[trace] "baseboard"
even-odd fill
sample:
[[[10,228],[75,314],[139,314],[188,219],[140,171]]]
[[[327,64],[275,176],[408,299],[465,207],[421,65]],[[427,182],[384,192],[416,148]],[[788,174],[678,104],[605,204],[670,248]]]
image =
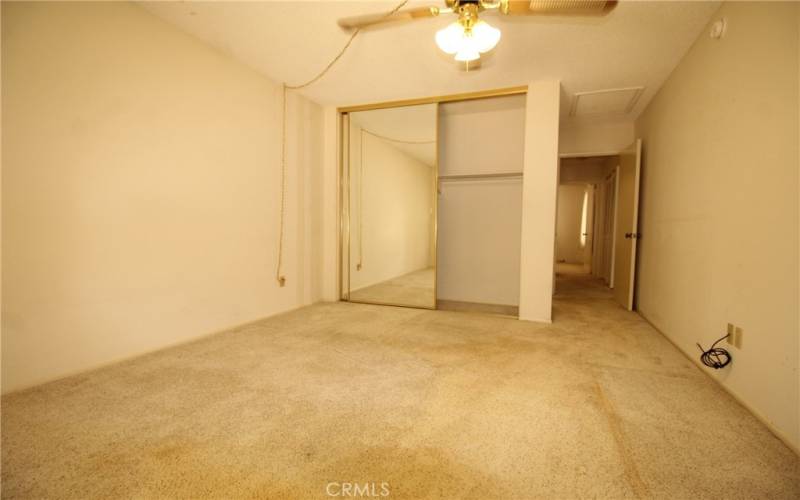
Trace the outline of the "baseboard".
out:
[[[510,317],[516,319],[519,315],[519,306],[496,304],[480,303],[440,299],[437,302],[437,309],[450,311],[474,313],[487,314],[506,317]]]
[[[672,344],[675,347],[702,373],[712,380],[727,393],[737,402],[754,416],[774,435],[784,444],[797,455],[800,456],[800,447],[791,442],[785,434],[777,428],[761,413],[730,388],[711,375],[697,357],[693,356],[694,352],[688,353],[641,312],[637,310],[636,313],[656,331]]]
[[[552,318],[525,318],[519,317],[519,320],[523,321],[527,321],[531,322],[538,323],[552,324],[553,322]]]

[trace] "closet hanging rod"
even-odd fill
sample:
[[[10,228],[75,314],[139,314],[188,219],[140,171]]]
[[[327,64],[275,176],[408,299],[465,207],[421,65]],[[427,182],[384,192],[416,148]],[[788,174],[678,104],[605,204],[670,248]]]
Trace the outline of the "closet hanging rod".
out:
[[[440,180],[478,180],[482,179],[505,178],[512,178],[523,177],[523,172],[504,172],[502,173],[467,174],[453,175],[441,175],[437,178]]]

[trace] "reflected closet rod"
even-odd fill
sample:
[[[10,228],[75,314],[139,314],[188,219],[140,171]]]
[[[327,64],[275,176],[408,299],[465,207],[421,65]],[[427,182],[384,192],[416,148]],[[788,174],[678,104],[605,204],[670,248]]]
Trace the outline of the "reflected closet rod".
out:
[[[523,177],[523,172],[506,172],[504,173],[495,173],[473,174],[451,175],[441,175],[437,178],[440,180],[468,180],[475,179],[473,180],[502,178],[512,178]]]

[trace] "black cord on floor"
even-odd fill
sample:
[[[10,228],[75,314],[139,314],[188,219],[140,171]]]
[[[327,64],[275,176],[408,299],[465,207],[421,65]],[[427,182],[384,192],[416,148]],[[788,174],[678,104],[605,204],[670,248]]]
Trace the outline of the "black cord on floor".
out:
[[[728,337],[728,335],[726,335],[713,343],[709,350],[704,350],[699,343],[696,344],[703,353],[701,356],[701,362],[705,365],[719,370],[729,364],[732,360],[730,353],[725,349],[715,347],[717,344]]]

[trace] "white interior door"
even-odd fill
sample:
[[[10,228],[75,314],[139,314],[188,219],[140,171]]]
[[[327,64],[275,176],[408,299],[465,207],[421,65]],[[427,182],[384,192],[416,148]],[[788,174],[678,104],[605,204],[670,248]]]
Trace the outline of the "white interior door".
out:
[[[608,287],[614,289],[614,253],[615,241],[616,217],[618,182],[618,172],[619,168],[617,165],[605,180],[605,203],[603,233],[603,277]]]
[[[588,274],[592,273],[594,245],[595,190],[593,185],[587,184],[585,187],[585,200],[583,206],[581,234],[583,238],[583,250],[584,254],[583,258],[584,272]]]
[[[641,162],[641,139],[637,141],[620,154],[618,180],[617,221],[615,234],[614,297],[624,307],[629,310],[633,310],[634,302],[636,259],[638,232],[638,216]]]

